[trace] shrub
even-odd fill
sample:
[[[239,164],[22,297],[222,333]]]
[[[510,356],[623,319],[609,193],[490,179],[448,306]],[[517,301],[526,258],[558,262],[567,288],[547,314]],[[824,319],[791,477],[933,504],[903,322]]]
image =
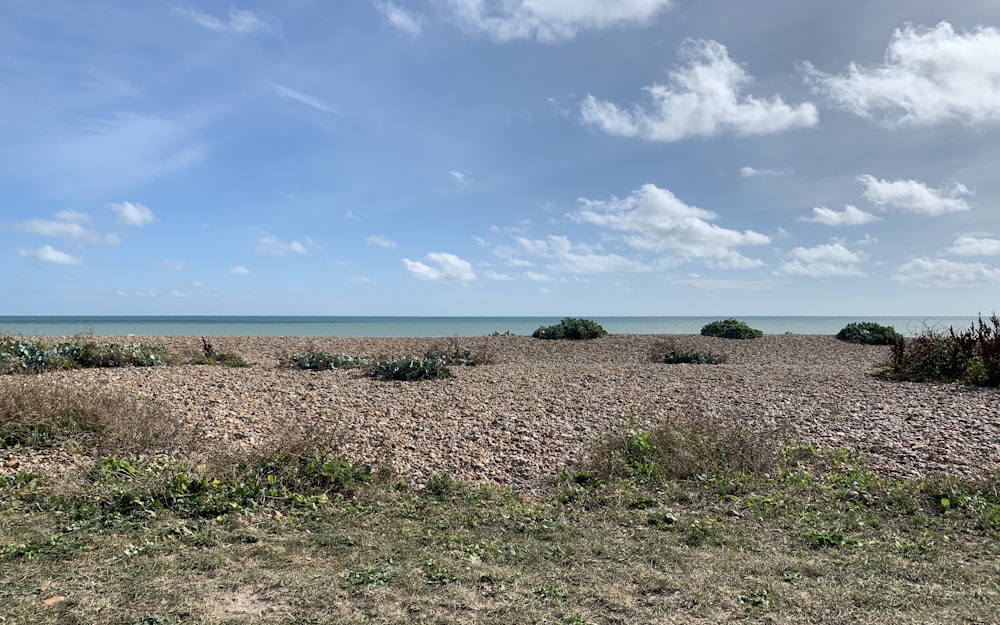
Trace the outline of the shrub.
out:
[[[608,334],[598,323],[591,320],[566,317],[559,324],[539,327],[531,336],[535,338],[546,339],[564,339],[577,340],[594,339]]]
[[[242,357],[236,354],[221,352],[217,351],[209,340],[201,337],[202,345],[202,355],[192,361],[192,364],[211,365],[218,365],[228,367],[240,368],[251,366]]]
[[[854,322],[847,325],[837,333],[836,338],[843,341],[871,345],[889,345],[903,337],[891,326],[886,326],[873,322]]]
[[[406,358],[387,359],[381,358],[370,366],[369,375],[378,380],[418,381],[432,379],[440,379],[452,377],[452,373],[444,360],[431,358],[419,359],[406,357]]]
[[[282,366],[303,370],[328,370],[344,368],[358,368],[368,366],[371,362],[367,358],[319,352],[311,352],[283,358],[279,361]]]
[[[726,361],[726,357],[694,350],[678,348],[673,341],[657,341],[650,350],[650,358],[654,363],[677,364],[721,364]]]
[[[764,333],[762,331],[749,327],[745,322],[739,321],[733,318],[728,318],[724,320],[715,321],[705,325],[701,330],[701,335],[733,339],[753,339],[762,337]]]
[[[479,347],[473,351],[462,346],[457,338],[453,338],[446,344],[438,343],[432,346],[424,355],[424,360],[442,360],[446,365],[475,366],[490,364],[493,360],[493,355],[487,350]]]
[[[49,345],[42,342],[32,342],[7,337],[0,339],[0,373],[39,373],[52,370],[76,368],[138,366],[156,366],[165,364],[166,352],[162,347],[144,345],[140,343],[99,345],[93,342],[66,342]]]
[[[981,317],[963,332],[956,332],[953,327],[946,332],[939,332],[929,329],[912,339],[901,338],[892,344],[890,362],[879,374],[893,379],[920,382],[956,382],[981,386],[1000,387],[1000,318],[994,313],[987,322]]]

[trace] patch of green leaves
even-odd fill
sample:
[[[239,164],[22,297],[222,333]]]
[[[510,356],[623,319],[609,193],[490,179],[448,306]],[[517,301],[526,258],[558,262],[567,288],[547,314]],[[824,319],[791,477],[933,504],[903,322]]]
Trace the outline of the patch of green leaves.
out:
[[[700,334],[703,336],[709,336],[733,339],[754,339],[762,337],[764,333],[760,330],[752,328],[744,322],[738,320],[734,318],[727,318],[727,319],[711,322],[702,327]]]
[[[836,338],[846,342],[873,345],[890,345],[902,338],[901,334],[897,333],[892,326],[886,326],[873,322],[854,322],[848,324],[836,334]]]
[[[608,334],[603,327],[591,320],[567,317],[562,319],[559,324],[538,327],[531,336],[535,338],[557,340],[561,339],[576,340],[586,340],[599,338]]]

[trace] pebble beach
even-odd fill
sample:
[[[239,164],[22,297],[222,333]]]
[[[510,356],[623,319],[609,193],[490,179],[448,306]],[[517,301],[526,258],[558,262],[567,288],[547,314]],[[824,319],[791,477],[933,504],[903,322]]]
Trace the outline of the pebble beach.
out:
[[[437,339],[362,338],[222,337],[210,339],[216,350],[240,355],[253,366],[239,369],[200,365],[58,371],[41,375],[45,381],[95,392],[123,394],[156,408],[202,444],[240,450],[266,447],[285,437],[321,433],[336,445],[338,452],[356,461],[391,467],[398,479],[419,483],[432,473],[447,472],[459,479],[530,490],[551,481],[562,469],[580,464],[611,433],[697,414],[780,432],[792,443],[812,444],[821,449],[845,448],[860,453],[871,470],[895,477],[921,477],[939,474],[974,477],[1000,470],[1000,390],[953,385],[892,382],[870,376],[889,356],[888,348],[844,343],[831,336],[787,334],[742,341],[692,335],[612,335],[589,341],[546,341],[519,336]],[[358,356],[420,356],[429,349],[457,346],[490,355],[489,365],[452,367],[453,378],[418,382],[376,381],[355,370],[301,371],[279,366],[282,357],[315,351]],[[726,357],[722,365],[668,365],[652,362],[650,352],[662,342]],[[202,350],[200,337],[142,337],[143,344],[163,346],[172,353],[194,357]],[[7,464],[31,468],[32,458],[15,458],[12,450],[3,450]],[[136,342],[134,337],[96,337],[97,342]],[[8,376],[0,380],[0,392],[14,381]]]

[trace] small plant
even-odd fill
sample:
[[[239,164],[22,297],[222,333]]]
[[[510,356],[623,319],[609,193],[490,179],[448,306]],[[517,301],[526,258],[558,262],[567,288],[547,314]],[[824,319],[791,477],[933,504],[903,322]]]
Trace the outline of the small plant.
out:
[[[957,332],[951,327],[946,333],[928,329],[915,338],[900,338],[892,344],[890,362],[877,374],[891,379],[922,382],[954,382],[989,387],[1000,387],[1000,318],[994,313],[987,322],[980,318],[965,331]]]
[[[202,355],[192,361],[192,364],[209,365],[217,365],[236,368],[241,368],[250,366],[242,357],[236,354],[220,352],[216,350],[210,341],[206,338],[202,337]]]
[[[283,358],[279,361],[282,366],[303,370],[312,370],[319,371],[346,368],[360,368],[370,365],[370,359],[360,357],[319,352],[311,352]]]
[[[709,336],[733,339],[754,339],[762,337],[764,333],[762,331],[752,328],[745,323],[734,318],[727,318],[727,319],[712,322],[703,326],[700,332],[701,336]]]
[[[433,379],[440,379],[452,377],[452,373],[444,360],[432,358],[427,359],[405,358],[387,359],[383,358],[378,360],[370,366],[369,375],[378,380],[418,381]]]
[[[0,374],[21,373],[33,374],[62,369],[103,367],[144,366],[165,365],[166,351],[160,347],[144,345],[140,343],[99,345],[93,342],[65,342],[51,345],[41,342],[31,342],[8,337],[0,338]]]
[[[543,339],[558,339],[581,340],[594,339],[608,334],[599,324],[591,320],[566,317],[559,324],[539,327],[531,337]]]
[[[726,362],[726,357],[690,349],[679,348],[672,340],[655,342],[649,352],[651,362],[670,364],[721,364]]]
[[[900,334],[896,332],[892,326],[886,326],[873,322],[854,322],[847,325],[837,333],[836,338],[843,341],[871,345],[890,345],[902,338]]]
[[[476,366],[492,363],[492,355],[487,351],[480,348],[473,351],[462,346],[457,338],[453,338],[448,344],[435,344],[424,355],[425,360],[441,360],[447,365]]]

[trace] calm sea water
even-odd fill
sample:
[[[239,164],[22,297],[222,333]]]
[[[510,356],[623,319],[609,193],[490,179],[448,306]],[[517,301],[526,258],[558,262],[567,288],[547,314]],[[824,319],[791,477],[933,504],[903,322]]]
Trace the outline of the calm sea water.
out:
[[[396,317],[340,316],[310,317],[298,316],[59,316],[0,316],[0,334],[45,337],[62,337],[88,332],[100,336],[281,336],[414,337],[484,336],[494,332],[529,335],[540,326],[558,323],[558,317]],[[892,317],[746,316],[739,319],[768,334],[834,334],[848,323],[856,321],[871,321],[892,326],[899,332],[912,336],[929,327],[945,330],[950,326],[965,330],[975,319],[971,317]],[[721,317],[672,317],[590,317],[612,334],[697,334],[704,325]]]

